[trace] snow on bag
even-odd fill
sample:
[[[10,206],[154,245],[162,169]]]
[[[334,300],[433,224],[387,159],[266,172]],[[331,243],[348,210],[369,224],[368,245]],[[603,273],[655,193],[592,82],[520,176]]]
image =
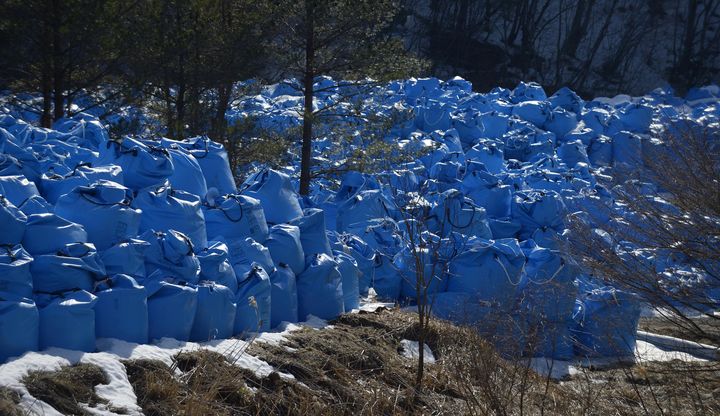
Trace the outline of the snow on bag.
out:
[[[29,351],[37,351],[39,348],[39,312],[33,300],[14,293],[0,292],[0,363],[4,362],[11,357],[18,357]]]
[[[312,255],[308,263],[307,269],[297,277],[298,304],[299,320],[304,321],[311,315],[327,320],[336,318],[344,312],[344,298],[342,290],[342,278],[336,261],[331,257],[323,253]]]
[[[95,293],[97,300],[95,307],[95,330],[97,338],[113,338],[140,344],[148,342],[148,314],[147,293],[146,289],[130,276],[122,274],[116,274],[111,277],[97,283]]]
[[[139,233],[142,211],[129,207],[133,200],[132,191],[125,187],[115,182],[100,180],[88,186],[79,186],[69,193],[59,198],[55,207],[55,214],[73,222],[82,225],[87,234],[88,241],[94,244],[98,250],[104,250],[121,241],[135,236]]]

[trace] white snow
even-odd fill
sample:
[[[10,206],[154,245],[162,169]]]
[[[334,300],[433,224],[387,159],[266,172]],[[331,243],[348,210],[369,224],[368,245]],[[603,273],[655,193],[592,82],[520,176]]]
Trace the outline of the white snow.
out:
[[[403,357],[416,360],[419,359],[420,353],[420,349],[419,342],[405,339],[400,342],[402,350],[401,353]],[[431,349],[427,344],[423,344],[424,354],[424,363],[429,364],[435,363],[436,361]]]

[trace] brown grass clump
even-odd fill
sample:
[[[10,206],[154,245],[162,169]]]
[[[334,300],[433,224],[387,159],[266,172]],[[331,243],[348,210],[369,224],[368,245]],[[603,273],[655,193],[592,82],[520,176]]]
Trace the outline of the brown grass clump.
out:
[[[22,416],[24,413],[18,405],[20,402],[20,395],[15,391],[11,389],[4,387],[0,387],[0,415],[15,416]]]
[[[81,403],[95,408],[100,404],[107,404],[107,401],[99,397],[95,392],[95,386],[108,383],[107,377],[100,367],[89,364],[78,364],[73,366],[64,367],[57,371],[41,371],[31,372],[23,378],[23,382],[31,395],[37,399],[45,402],[63,414],[74,415],[90,415],[92,414],[81,407]],[[124,413],[124,409],[111,409],[116,413]]]

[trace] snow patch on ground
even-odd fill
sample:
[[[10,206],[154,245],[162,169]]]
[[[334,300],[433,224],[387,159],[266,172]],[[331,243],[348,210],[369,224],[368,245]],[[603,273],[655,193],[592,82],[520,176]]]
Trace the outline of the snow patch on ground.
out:
[[[411,359],[417,360],[420,355],[420,349],[419,342],[404,339],[400,341],[401,347],[401,352],[402,356]],[[435,363],[436,361],[432,351],[427,344],[424,344],[424,363],[429,364]]]

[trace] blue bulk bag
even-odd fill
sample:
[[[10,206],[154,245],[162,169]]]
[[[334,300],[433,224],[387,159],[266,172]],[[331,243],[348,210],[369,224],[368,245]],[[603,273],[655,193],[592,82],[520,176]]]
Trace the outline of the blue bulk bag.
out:
[[[462,192],[455,189],[451,189],[438,195],[438,202],[431,210],[428,219],[428,230],[445,237],[454,231],[470,236],[475,236],[480,238],[489,239],[493,237],[487,221],[486,212],[483,208],[476,206],[474,202],[469,198],[463,196]]]
[[[372,285],[372,279],[374,271],[376,252],[361,239],[353,235],[349,235],[343,238],[344,244],[348,247],[349,253],[356,261],[361,273],[359,280],[359,292],[361,296],[367,296],[369,289]]]
[[[565,207],[561,197],[556,191],[530,191],[528,192],[518,192],[514,195],[512,207],[512,218],[521,225],[521,229],[519,233],[519,239],[524,240],[531,238],[532,234],[539,228],[547,227],[558,230],[563,229],[565,211]]]
[[[326,234],[325,219],[323,210],[315,208],[309,208],[304,211],[303,215],[289,222],[298,227],[300,231],[300,238],[304,255],[308,256],[320,253],[331,255],[332,251],[329,241]]]
[[[33,277],[33,288],[35,292],[55,293],[79,289],[88,291],[92,291],[96,281],[103,279],[106,275],[106,271],[93,245],[86,243],[73,243],[67,245],[54,254],[48,254],[36,255],[30,265],[30,270]]]
[[[613,160],[613,143],[611,139],[606,136],[599,136],[592,139],[587,149],[588,158],[593,167],[606,166],[612,165]]]
[[[163,146],[168,147],[175,145],[179,146],[187,150],[197,161],[201,169],[208,189],[212,188],[216,188],[220,194],[233,194],[237,193],[236,185],[228,159],[227,153],[222,144],[215,142],[204,136],[199,136],[182,141],[175,141],[167,139],[162,140]]]
[[[566,135],[574,130],[579,124],[576,114],[567,111],[561,108],[556,108],[551,111],[547,120],[543,128],[547,131],[554,133],[557,137],[557,138],[562,140]]]
[[[95,316],[94,308],[97,298],[91,293],[84,290],[78,291],[67,292],[57,295],[40,295],[36,298],[39,309],[40,330],[39,334],[40,349],[46,349],[52,347],[88,352],[96,351]]]
[[[148,310],[148,339],[154,340],[166,337],[182,341],[188,341],[190,337],[198,302],[197,289],[193,286],[161,280],[162,272],[158,272],[146,279],[144,283],[148,296],[147,300]]]
[[[33,280],[30,270],[30,265],[33,259],[19,244],[14,246],[10,245],[0,245],[0,292],[13,293],[28,298],[32,297],[33,286],[32,285]]]
[[[359,279],[362,274],[354,258],[350,255],[346,253],[336,251],[334,256],[335,260],[338,264],[338,269],[342,278],[342,286],[344,306],[345,312],[350,312],[351,310],[359,308]]]
[[[492,232],[493,238],[496,240],[506,238],[517,238],[519,232],[522,228],[520,224],[516,222],[509,218],[501,218],[499,219],[489,219],[489,225]]]
[[[32,300],[13,293],[0,292],[0,363],[4,362],[11,357],[18,357],[29,351],[37,351],[39,348],[39,315],[38,310],[35,304]]]
[[[0,234],[0,244],[7,245],[14,245],[18,244],[23,240],[26,229],[27,218],[26,215],[17,208],[7,199],[2,195],[0,195],[0,226],[3,230]]]
[[[477,299],[474,295],[463,292],[440,292],[434,294],[430,301],[432,302],[431,311],[435,317],[453,322],[459,325],[467,325],[475,327],[479,324],[483,324],[483,318],[489,315],[491,308],[487,303]]]
[[[176,145],[172,145],[167,147],[173,163],[174,171],[168,180],[173,189],[180,190],[204,198],[207,193],[207,185],[201,167],[195,158],[186,150]]]
[[[549,105],[546,102],[530,100],[519,103],[513,107],[513,115],[523,120],[528,121],[538,128],[542,128],[548,120],[550,113]]]
[[[222,339],[231,338],[233,334],[234,324],[236,314],[235,293],[227,287],[211,282],[203,282],[197,286],[197,308],[190,336],[190,341],[203,342],[216,339]]]
[[[495,176],[485,171],[475,170],[466,175],[463,179],[461,190],[463,194],[472,199],[476,205],[485,209],[487,215],[492,218],[501,218],[510,216],[512,193],[512,187],[501,183]]]
[[[362,191],[338,206],[336,225],[337,232],[343,232],[354,227],[361,226],[374,218],[396,217],[396,206],[379,190],[371,190],[369,191]]]
[[[61,175],[53,172],[47,172],[42,175],[40,185],[41,194],[50,204],[56,204],[59,198],[63,195],[69,193],[78,186],[86,186],[100,180],[111,181],[121,185],[123,181],[122,169],[118,166],[106,166],[92,167],[90,163],[84,163],[79,165],[69,173],[65,175]]]
[[[573,91],[566,87],[563,87],[557,91],[552,96],[548,98],[552,108],[559,107],[576,114],[579,114],[582,110],[584,106],[584,101]]]
[[[580,295],[576,303],[573,318],[576,323],[573,334],[577,342],[575,349],[576,355],[587,357],[633,357],[636,343],[637,331],[641,310],[639,296],[610,287],[601,287]]]
[[[100,180],[89,186],[78,186],[71,192],[59,198],[55,207],[55,214],[83,226],[87,234],[88,241],[94,244],[98,250],[104,250],[121,241],[138,235],[141,219],[141,211],[130,207],[133,198],[132,191],[121,185],[110,181]]]
[[[130,276],[122,274],[117,274],[97,283],[95,293],[97,300],[95,307],[95,332],[97,338],[114,338],[129,342],[142,344],[148,342],[148,314],[147,293],[146,289]]]
[[[400,296],[402,284],[402,279],[391,258],[377,251],[374,257],[373,269],[371,274],[372,284],[378,299],[393,302],[398,300]]]
[[[136,191],[148,187],[164,183],[166,179],[173,174],[173,166],[171,158],[167,150],[162,148],[133,139],[128,136],[120,141],[109,140],[101,144],[99,149],[100,153],[98,165],[118,165],[122,168],[125,186]]]
[[[200,265],[199,261],[194,252],[193,246],[189,238],[180,232],[174,230],[170,230],[166,232],[149,230],[141,235],[139,238],[150,243],[150,245],[145,253],[145,264],[146,272],[148,276],[159,270],[165,275],[171,276],[179,281],[190,283],[195,283],[199,282]]]
[[[579,163],[584,163],[588,164],[589,160],[585,146],[580,140],[573,141],[564,143],[557,148],[557,155],[570,169]]]
[[[422,293],[427,293],[430,301],[436,293],[445,291],[447,284],[447,263],[426,248],[419,247],[414,250],[410,247],[406,247],[394,257],[393,262],[402,281],[400,298],[416,300],[418,287]],[[423,282],[418,280],[418,272],[416,266],[416,260],[419,260],[424,266],[422,273]]]
[[[447,292],[461,292],[473,294],[480,300],[508,309],[513,306],[517,286],[520,282],[525,261],[525,257],[516,239],[486,240],[477,239],[469,249],[451,260],[449,267],[449,274]]]
[[[208,239],[215,239],[220,236],[231,239],[251,237],[257,241],[265,241],[268,236],[268,227],[263,208],[259,200],[243,195],[228,194],[210,199],[202,205],[204,214]]]
[[[233,333],[236,335],[248,335],[251,333],[264,332],[269,331],[271,323],[271,297],[272,289],[269,276],[262,267],[253,263],[249,270],[242,275],[238,277],[238,290],[235,299],[236,299],[237,309]]]
[[[386,254],[393,255],[399,251],[402,243],[401,231],[405,232],[406,228],[400,229],[399,224],[389,218],[378,219],[370,220],[361,226],[358,224],[346,230],[347,233],[353,234],[359,237],[369,246],[373,249],[380,251]]]
[[[497,139],[503,136],[508,131],[509,123],[509,118],[507,115],[494,111],[492,112],[484,113],[480,115],[480,122],[483,127],[483,138]]]
[[[298,301],[296,277],[291,268],[286,264],[282,263],[278,263],[276,270],[270,277],[271,287],[271,328],[275,328],[282,322],[287,322],[294,323],[298,321]]]
[[[18,207],[25,215],[40,214],[53,213],[54,207],[50,204],[41,196],[33,196],[28,199],[22,204]]]
[[[323,253],[319,253],[312,256],[305,271],[297,277],[298,305],[299,320],[304,321],[311,315],[327,320],[336,318],[344,312],[344,298],[342,288],[342,278],[336,261],[331,257]]]
[[[268,249],[274,263],[276,264],[284,263],[292,269],[293,273],[298,274],[302,273],[305,268],[305,255],[301,239],[301,232],[298,226],[286,224],[279,224],[270,228],[269,238],[263,243]]]
[[[379,185],[376,179],[369,175],[354,171],[350,171],[344,175],[334,199],[337,202],[341,202],[346,200],[361,191],[368,190],[379,189]]]
[[[646,104],[638,103],[633,103],[628,105],[623,110],[620,119],[623,125],[628,131],[636,133],[648,133],[653,119],[653,107]]]
[[[513,103],[517,103],[524,102],[530,100],[538,100],[543,101],[547,99],[547,95],[541,85],[535,82],[530,82],[526,83],[522,81],[513,89],[509,98]]]
[[[22,175],[14,175],[12,176],[0,176],[0,194],[1,194],[16,206],[20,206],[22,204],[28,199],[34,196],[39,196],[40,194],[35,184]]]
[[[127,239],[116,244],[100,253],[100,258],[105,268],[108,275],[125,274],[137,278],[143,278],[147,277],[145,265],[145,254],[151,243],[137,239]]]
[[[642,151],[642,138],[635,134],[624,131],[620,131],[612,136],[612,144],[613,162],[614,166],[623,166],[629,168],[638,168],[643,166]]]
[[[229,259],[229,248],[225,243],[217,241],[213,241],[208,248],[204,249],[196,255],[200,263],[200,281],[210,281],[226,287],[234,294],[237,290],[237,278],[235,272]]]
[[[87,233],[81,225],[74,223],[54,214],[33,214],[28,217],[24,236],[22,242],[23,247],[32,255],[54,253],[66,246],[67,244],[87,242]]]
[[[275,267],[273,260],[268,249],[251,238],[243,239],[232,239],[227,241],[229,249],[230,260],[235,270],[236,276],[239,278],[252,268],[253,262],[264,269],[266,273],[272,273]]]
[[[175,230],[185,234],[192,242],[194,247],[200,250],[207,247],[207,235],[204,217],[199,197],[180,190],[174,190],[167,182],[160,186],[146,188],[138,192],[132,203],[133,207],[142,210],[140,225],[140,233],[151,229],[164,231]]]
[[[243,185],[241,193],[260,200],[264,210],[266,219],[268,223],[273,224],[286,223],[298,217],[302,216],[302,209],[297,195],[293,189],[289,175],[270,169],[265,169],[249,177]]]
[[[484,143],[478,143],[466,152],[466,159],[469,161],[474,161],[482,163],[488,171],[495,174],[503,172],[505,168],[504,154],[502,149],[497,144],[490,142],[486,142]]]

